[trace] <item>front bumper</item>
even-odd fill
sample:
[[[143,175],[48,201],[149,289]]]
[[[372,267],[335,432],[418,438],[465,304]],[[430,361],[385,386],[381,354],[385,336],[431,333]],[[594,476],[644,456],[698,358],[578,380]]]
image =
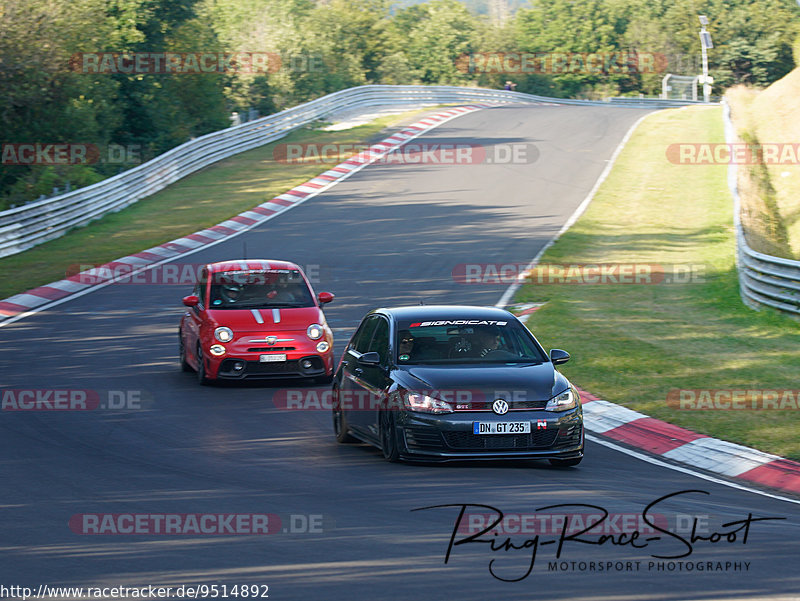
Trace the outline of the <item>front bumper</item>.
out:
[[[318,341],[311,341],[299,344],[295,341],[293,349],[277,348],[259,348],[255,351],[248,350],[253,347],[253,343],[243,344],[228,344],[224,356],[213,356],[207,349],[204,353],[207,361],[208,377],[213,378],[236,380],[249,379],[265,379],[330,376],[334,370],[332,348],[323,353],[317,352],[315,348]],[[272,354],[286,354],[286,361],[260,362],[260,356]]]
[[[502,417],[488,412],[469,412],[435,415],[401,411],[396,422],[402,455],[406,458],[435,460],[439,461],[473,459],[569,459],[582,457],[584,441],[583,422],[580,407],[572,410],[558,414],[544,411],[522,411],[510,412]],[[528,434],[473,434],[473,423],[477,421],[530,421],[532,431]]]

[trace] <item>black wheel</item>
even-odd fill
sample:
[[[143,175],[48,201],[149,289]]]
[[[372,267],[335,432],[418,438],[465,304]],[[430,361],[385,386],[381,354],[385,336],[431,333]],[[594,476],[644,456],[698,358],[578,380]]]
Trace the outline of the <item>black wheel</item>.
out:
[[[197,350],[197,362],[198,360],[197,376],[198,382],[202,385],[207,385],[209,381],[206,375],[205,363],[201,347],[198,343]]]
[[[396,433],[394,426],[394,415],[389,411],[384,410],[380,414],[379,422],[380,426],[380,434],[382,450],[384,458],[390,462],[396,462],[399,458],[399,448]]]
[[[182,336],[179,331],[179,358],[181,370],[184,372],[189,372],[193,370],[186,360],[185,348]]]
[[[581,463],[582,457],[577,458],[567,459],[550,459],[549,461],[551,465],[558,467],[572,467],[577,465]]]
[[[333,426],[335,435],[337,442],[344,444],[357,441],[349,434],[347,423],[339,402],[339,391],[337,387],[333,387],[332,396],[333,405],[332,410]]]

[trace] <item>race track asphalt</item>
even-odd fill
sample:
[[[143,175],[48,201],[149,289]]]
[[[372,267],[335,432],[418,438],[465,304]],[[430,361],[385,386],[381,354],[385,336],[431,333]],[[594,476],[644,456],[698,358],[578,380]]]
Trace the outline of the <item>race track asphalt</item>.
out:
[[[77,412],[0,412],[2,483],[0,523],[0,585],[118,586],[269,585],[269,599],[335,600],[642,599],[746,599],[798,593],[797,546],[800,533],[799,506],[650,464],[591,442],[579,468],[559,470],[537,462],[429,465],[388,464],[371,446],[336,444],[328,410],[285,411],[272,402],[278,389],[312,387],[298,382],[201,387],[177,366],[177,327],[187,286],[115,284],[1,328],[0,389],[75,389],[123,392],[144,398],[139,408]],[[465,143],[487,147],[525,143],[530,160],[516,163],[372,165],[324,193],[246,233],[181,259],[192,264],[240,257],[246,244],[248,257],[288,259],[320,274],[314,288],[337,294],[326,313],[335,333],[337,356],[362,316],[369,308],[420,302],[493,305],[507,287],[503,284],[467,285],[453,281],[452,272],[460,264],[527,263],[564,223],[588,193],[627,130],[646,110],[608,107],[556,106],[510,106],[483,110],[454,119],[420,138],[417,143]],[[492,550],[488,542],[457,545],[443,563],[459,507],[411,511],[433,505],[485,504],[511,514],[555,514],[560,510],[536,510],[555,504],[591,504],[635,525],[646,506],[660,497],[687,490],[651,510],[688,539],[687,525],[697,516],[701,535],[737,530],[724,524],[752,517],[781,517],[785,520],[751,523],[747,540],[695,541],[691,555],[670,560],[652,557],[683,555],[689,546],[662,532],[660,540],[609,540],[602,545],[566,540],[555,567],[558,533],[554,527],[539,535],[537,559],[529,576],[514,583],[506,581],[523,576],[531,563],[534,532],[509,533],[518,549]],[[70,516],[89,513],[203,514],[265,513],[281,515],[280,531],[269,535],[82,535],[70,530]],[[596,514],[600,509],[568,507],[560,511]],[[541,340],[546,348],[559,347],[559,340]],[[301,532],[309,519],[315,532]]]

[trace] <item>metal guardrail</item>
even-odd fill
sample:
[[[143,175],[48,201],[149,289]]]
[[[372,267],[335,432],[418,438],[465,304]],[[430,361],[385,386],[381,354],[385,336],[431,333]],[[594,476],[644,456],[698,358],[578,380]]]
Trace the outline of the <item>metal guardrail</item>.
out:
[[[741,220],[741,203],[738,187],[738,169],[736,163],[730,162],[728,172],[728,183],[734,202],[734,219],[737,249],[737,268],[740,286],[740,292],[743,302],[748,306],[755,309],[770,307],[796,317],[800,317],[800,261],[791,260],[764,254],[753,250],[747,243],[746,236]],[[723,106],[725,136],[727,144],[735,144],[738,140],[730,116],[730,105],[724,101]]]
[[[0,257],[12,255],[61,236],[71,229],[84,225],[109,213],[117,211],[161,190],[179,179],[220,160],[282,138],[294,129],[339,111],[375,105],[407,104],[428,105],[455,103],[549,103],[582,105],[670,107],[688,103],[653,99],[614,99],[613,103],[570,99],[556,99],[509,91],[445,86],[398,86],[368,85],[339,91],[269,116],[205,135],[182,144],[147,162],[90,186],[0,212]]]

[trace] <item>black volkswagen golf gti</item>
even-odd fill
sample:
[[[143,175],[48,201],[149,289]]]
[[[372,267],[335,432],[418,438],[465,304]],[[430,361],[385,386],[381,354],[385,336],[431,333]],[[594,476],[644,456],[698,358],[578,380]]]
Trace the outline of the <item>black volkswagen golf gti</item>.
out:
[[[548,355],[527,328],[512,313],[496,308],[442,305],[375,309],[366,315],[345,349],[334,378],[332,395],[334,431],[339,442],[365,441],[381,449],[386,460],[545,459],[558,466],[576,466],[583,457],[584,438],[581,402],[576,389],[554,367],[569,360],[569,354],[554,348]]]

